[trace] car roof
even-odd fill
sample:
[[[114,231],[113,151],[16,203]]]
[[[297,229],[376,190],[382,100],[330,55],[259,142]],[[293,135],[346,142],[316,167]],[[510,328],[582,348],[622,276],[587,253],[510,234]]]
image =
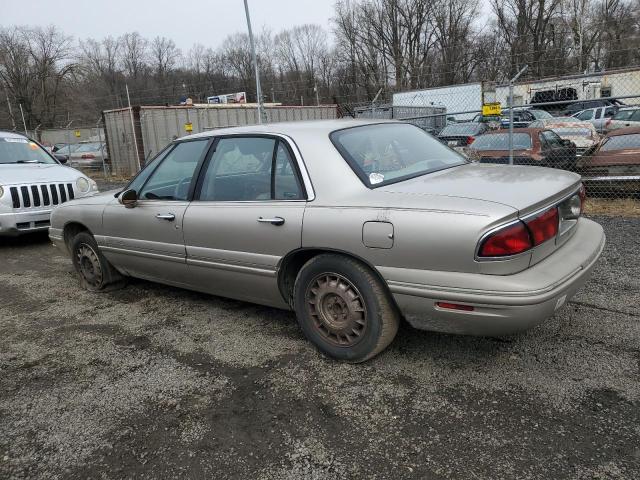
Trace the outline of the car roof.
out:
[[[387,120],[341,118],[341,119],[299,121],[271,123],[232,127],[219,128],[183,137],[177,140],[186,140],[198,138],[206,138],[217,136],[239,134],[266,134],[297,135],[328,135],[333,131],[360,126],[388,123],[402,123],[397,121]]]
[[[615,129],[610,132],[606,135],[606,137],[610,137],[615,136],[633,134],[640,134],[640,127],[627,127],[625,128]]]

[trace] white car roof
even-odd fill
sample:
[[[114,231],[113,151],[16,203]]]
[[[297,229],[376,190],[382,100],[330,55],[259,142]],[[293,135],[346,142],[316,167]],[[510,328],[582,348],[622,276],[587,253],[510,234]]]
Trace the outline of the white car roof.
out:
[[[15,132],[7,131],[0,130],[0,138],[26,138],[24,134],[19,133]]]

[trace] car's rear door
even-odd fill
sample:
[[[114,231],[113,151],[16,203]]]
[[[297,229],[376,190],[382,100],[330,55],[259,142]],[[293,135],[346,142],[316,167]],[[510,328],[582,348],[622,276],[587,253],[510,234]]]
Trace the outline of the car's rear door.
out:
[[[199,178],[194,199],[184,216],[184,234],[188,266],[192,282],[200,290],[224,296],[282,307],[286,305],[279,292],[276,273],[279,263],[286,254],[301,247],[302,222],[307,198],[305,186],[301,179],[299,160],[289,142],[282,137],[265,135],[237,135],[218,138],[214,146],[214,152],[205,163]]]
[[[142,182],[134,180],[132,185],[137,191],[139,200],[134,208],[127,208],[117,201],[111,202],[105,209],[103,215],[103,224],[104,236],[102,249],[111,262],[131,275],[176,285],[188,285],[189,279],[186,264],[183,231],[183,217],[189,203],[189,196],[192,191],[191,185],[199,164],[204,160],[204,156],[210,143],[209,138],[179,142],[148,168],[153,171],[142,171]]]

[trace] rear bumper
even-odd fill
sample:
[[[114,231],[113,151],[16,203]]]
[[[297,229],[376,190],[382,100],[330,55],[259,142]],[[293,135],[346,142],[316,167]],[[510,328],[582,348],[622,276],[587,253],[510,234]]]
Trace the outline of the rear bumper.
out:
[[[412,281],[401,281],[401,269],[380,269],[400,310],[409,323],[416,328],[451,333],[474,335],[502,335],[525,330],[548,319],[573,296],[589,278],[592,270],[604,247],[605,238],[602,226],[584,218],[579,221],[574,234],[562,247],[549,257],[524,271],[513,275],[463,274],[452,272],[448,283],[441,282],[437,285],[416,282],[420,275],[413,271],[405,277]],[[435,303],[442,301],[474,306],[474,311],[451,310],[439,308]],[[424,279],[434,278],[431,272],[424,272]],[[465,287],[460,285],[482,285],[482,289]],[[439,279],[448,277],[442,271]]]
[[[51,209],[40,209],[32,211],[18,212],[0,213],[0,236],[15,236],[32,232],[43,231],[48,230],[50,223]]]

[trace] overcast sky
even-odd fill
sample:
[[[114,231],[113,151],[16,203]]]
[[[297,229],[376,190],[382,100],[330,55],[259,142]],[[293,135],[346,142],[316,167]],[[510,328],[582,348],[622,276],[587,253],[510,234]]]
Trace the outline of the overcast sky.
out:
[[[243,0],[40,0],[0,0],[0,25],[33,25],[46,26],[52,24],[59,27],[67,34],[76,38],[92,37],[98,39],[108,35],[118,36],[126,32],[137,31],[145,37],[152,38],[158,35],[173,39],[181,49],[187,50],[196,42],[206,46],[217,47],[227,35],[238,31],[247,32]],[[328,28],[335,0],[248,0],[254,32],[259,32],[264,25],[275,32],[285,28],[306,23],[316,23]]]

